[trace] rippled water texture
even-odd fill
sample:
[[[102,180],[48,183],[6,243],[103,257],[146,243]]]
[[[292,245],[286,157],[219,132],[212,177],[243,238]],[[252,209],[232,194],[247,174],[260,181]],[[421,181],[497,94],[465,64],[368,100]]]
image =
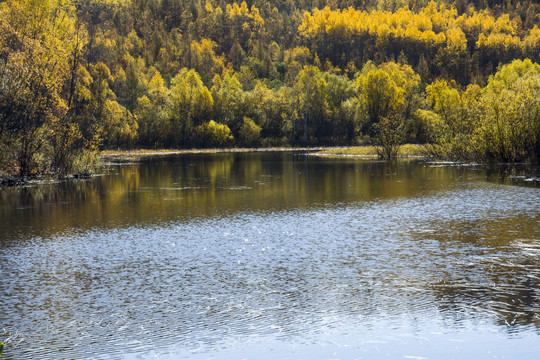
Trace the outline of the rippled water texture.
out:
[[[442,359],[540,358],[540,187],[516,185],[504,170],[430,165],[419,161],[384,162],[348,159],[325,159],[290,153],[243,154],[191,155],[142,161],[138,164],[111,166],[107,174],[94,179],[0,191],[0,341],[6,341],[5,359]]]

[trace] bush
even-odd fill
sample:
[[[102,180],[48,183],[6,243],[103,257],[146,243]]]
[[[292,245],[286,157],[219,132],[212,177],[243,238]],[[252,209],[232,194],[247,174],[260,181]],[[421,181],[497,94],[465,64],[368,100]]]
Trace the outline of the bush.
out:
[[[222,147],[229,146],[234,139],[228,126],[211,120],[211,121],[198,126],[195,129],[195,136],[197,140],[198,145],[202,147]]]

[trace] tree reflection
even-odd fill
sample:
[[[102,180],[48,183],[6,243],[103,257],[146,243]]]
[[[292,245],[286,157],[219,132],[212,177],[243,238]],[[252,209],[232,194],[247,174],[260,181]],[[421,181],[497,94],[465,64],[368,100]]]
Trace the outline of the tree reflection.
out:
[[[307,208],[381,199],[392,199],[416,197],[451,188],[461,179],[474,180],[482,178],[481,172],[461,167],[433,167],[414,161],[366,161],[350,159],[326,159],[291,153],[226,153],[222,154],[195,154],[144,160],[138,164],[110,165],[107,172],[88,181],[72,180],[59,183],[0,190],[0,214],[4,225],[0,231],[0,240],[6,241],[12,231],[40,235],[72,227],[113,226],[132,224],[164,222],[195,217],[218,216],[239,211],[281,210],[288,208]],[[488,169],[485,174],[488,179],[493,179],[492,170]]]

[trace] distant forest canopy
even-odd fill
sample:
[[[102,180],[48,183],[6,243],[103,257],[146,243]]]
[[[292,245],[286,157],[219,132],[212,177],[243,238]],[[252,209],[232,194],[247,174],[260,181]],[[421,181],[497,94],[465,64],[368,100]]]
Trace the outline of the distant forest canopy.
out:
[[[490,161],[538,161],[540,155],[540,5],[534,1],[490,0],[467,1],[383,0],[257,0],[241,2],[206,0],[0,0],[0,173],[17,172],[24,176],[39,172],[69,173],[79,171],[95,158],[97,150],[107,148],[171,148],[290,145],[346,145],[374,143],[388,149],[384,154],[391,156],[397,143],[430,143],[433,154],[454,159]]]

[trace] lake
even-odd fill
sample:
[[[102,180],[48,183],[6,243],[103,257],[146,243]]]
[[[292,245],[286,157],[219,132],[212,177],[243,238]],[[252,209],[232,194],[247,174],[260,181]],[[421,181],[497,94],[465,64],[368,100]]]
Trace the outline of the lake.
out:
[[[540,358],[540,186],[530,177],[532,169],[434,164],[419,160],[382,161],[350,158],[331,159],[292,152],[257,152],[251,153],[195,154],[151,158],[132,163],[109,164],[99,177],[0,190],[0,341],[6,342],[3,359],[446,359]]]

